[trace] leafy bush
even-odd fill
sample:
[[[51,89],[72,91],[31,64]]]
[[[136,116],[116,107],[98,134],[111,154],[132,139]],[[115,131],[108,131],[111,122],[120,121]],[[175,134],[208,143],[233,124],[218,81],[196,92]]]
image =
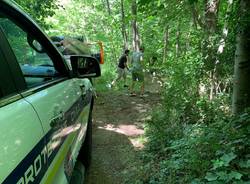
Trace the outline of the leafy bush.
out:
[[[143,166],[139,169],[139,173],[135,174],[133,183],[166,184],[193,183],[191,184],[211,183],[215,184],[234,183],[246,183],[250,182],[250,149],[249,143],[250,129],[250,110],[239,116],[232,116],[229,111],[230,107],[230,99],[229,94],[219,94],[211,100],[207,96],[207,94],[200,94],[198,86],[202,82],[199,70],[203,67],[199,56],[194,57],[190,56],[177,61],[174,61],[168,64],[167,77],[167,81],[165,84],[165,99],[161,107],[153,112],[152,119],[146,123],[146,136],[148,140],[142,155]]]
[[[234,117],[229,116],[222,118],[220,117],[216,118],[214,122],[209,124],[198,124],[200,123],[190,124],[173,123],[163,121],[167,118],[158,111],[154,115],[152,121],[148,122],[147,135],[149,141],[143,156],[144,166],[141,170],[141,175],[137,179],[143,183],[161,184],[166,183],[190,183],[194,184],[207,183],[250,183],[250,157],[249,153],[250,149],[249,137],[250,133],[250,110],[240,116]],[[164,123],[164,129],[162,123]]]
[[[212,100],[208,96],[208,90],[203,93],[200,92],[199,84],[204,84],[209,87],[209,82],[201,73],[203,67],[202,58],[199,54],[195,55],[190,53],[186,55],[178,60],[171,60],[166,66],[165,74],[167,79],[165,83],[164,96],[164,100],[161,107],[153,112],[152,119],[146,123],[146,136],[148,141],[143,152],[141,159],[143,163],[136,173],[131,177],[133,181],[129,183],[169,184],[190,183],[195,184],[210,183],[215,184],[230,183],[250,183],[249,153],[250,119],[250,110],[239,116],[232,116],[230,112],[230,104],[231,100],[229,91],[225,91],[218,93]],[[226,76],[223,80],[227,80],[232,76]]]
[[[116,67],[111,63],[106,62],[104,65],[101,65],[101,77],[95,79],[94,82],[94,86],[95,86],[97,91],[107,91],[109,89],[108,86],[116,76]]]

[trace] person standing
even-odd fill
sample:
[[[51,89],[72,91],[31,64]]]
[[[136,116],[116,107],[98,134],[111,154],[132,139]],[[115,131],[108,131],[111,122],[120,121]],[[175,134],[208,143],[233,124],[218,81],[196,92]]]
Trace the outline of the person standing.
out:
[[[111,86],[111,87],[115,85],[116,82],[122,78],[124,79],[124,87],[128,87],[128,85],[126,83],[126,69],[129,70],[127,65],[129,52],[130,52],[127,48],[124,52],[124,53],[119,59],[117,70],[118,75],[117,78],[112,81]]]
[[[137,51],[133,52],[131,60],[132,68],[132,82],[130,90],[131,96],[136,96],[134,89],[135,82],[139,81],[141,85],[140,90],[140,96],[143,97],[144,93],[144,70],[143,72],[144,66],[143,59],[144,47],[140,47],[139,51]]]
[[[151,75],[155,76],[156,74],[156,67],[155,66],[157,61],[157,57],[156,56],[152,56],[150,59],[149,67],[149,71]]]

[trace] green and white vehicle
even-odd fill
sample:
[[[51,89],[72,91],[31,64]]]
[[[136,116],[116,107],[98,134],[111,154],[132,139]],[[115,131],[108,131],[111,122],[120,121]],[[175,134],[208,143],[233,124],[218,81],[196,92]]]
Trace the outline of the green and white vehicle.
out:
[[[0,3],[0,183],[5,184],[35,184],[39,183],[50,184],[56,184],[77,183],[77,177],[82,177],[83,169],[83,165],[88,166],[90,161],[91,153],[91,135],[93,99],[93,89],[90,79],[101,75],[99,63],[96,59],[89,56],[72,56],[70,59],[72,69],[69,69],[64,58],[44,32],[37,26],[35,22],[16,5],[9,0],[1,0]]]

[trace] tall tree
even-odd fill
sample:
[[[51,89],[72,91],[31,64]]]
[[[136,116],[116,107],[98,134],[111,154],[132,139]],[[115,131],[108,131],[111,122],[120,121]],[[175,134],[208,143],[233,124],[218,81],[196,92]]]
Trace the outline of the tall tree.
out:
[[[197,3],[198,5],[197,1],[189,0],[190,5],[191,9],[193,24],[196,30],[199,24],[200,27],[203,27],[204,26],[201,20],[201,17],[199,13],[198,7]]]
[[[180,35],[181,37],[180,29],[180,25],[179,20],[177,24],[176,37],[176,42],[175,46],[176,44],[175,54],[177,58],[179,57],[181,48],[179,47],[181,47],[180,44]]]
[[[205,61],[206,66],[206,70],[209,71],[210,83],[210,92],[209,96],[210,100],[212,100],[214,96],[214,92],[217,75],[216,77],[216,50],[215,45],[214,47],[216,41],[215,36],[217,28],[218,16],[216,15],[218,15],[220,0],[205,0],[205,15],[204,19],[205,25],[204,27],[205,29],[204,46],[203,50]]]
[[[106,0],[107,5],[107,9],[110,16],[111,14],[111,10],[109,0]]]
[[[169,26],[167,25],[165,26],[164,35],[164,41],[163,39],[164,44],[163,59],[163,63],[165,63],[167,58],[168,47],[169,39]]]
[[[55,10],[58,8],[57,1],[58,0],[49,0],[51,1],[44,0],[40,0],[39,3],[35,0],[15,0],[16,4],[17,3],[27,12],[42,26],[48,29],[49,25],[45,23],[45,18],[52,16],[55,14]]]
[[[234,80],[233,93],[233,113],[237,114],[242,112],[245,108],[250,107],[250,87],[249,83],[250,75],[250,34],[249,29],[250,31],[250,1],[248,0],[241,0],[240,9],[240,16],[239,31],[237,36],[237,40],[235,56]]]
[[[207,31],[211,32],[215,32],[217,27],[217,17],[219,6],[219,4],[220,0],[205,0],[205,19]]]
[[[131,4],[132,14],[132,28],[133,40],[132,38],[133,45],[133,49],[138,51],[140,46],[140,40],[138,27],[137,22],[137,2],[136,0],[132,0],[132,6]]]
[[[125,15],[124,4],[124,0],[121,0],[121,10],[122,24],[122,29],[123,43],[123,48],[126,49],[128,48],[128,37],[126,29],[126,24]]]

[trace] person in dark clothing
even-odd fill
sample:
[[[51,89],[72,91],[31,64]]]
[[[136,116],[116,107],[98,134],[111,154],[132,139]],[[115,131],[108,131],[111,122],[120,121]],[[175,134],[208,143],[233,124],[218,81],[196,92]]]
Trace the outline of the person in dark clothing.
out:
[[[157,57],[156,56],[152,56],[150,59],[150,61],[149,65],[150,69],[149,70],[151,75],[155,76],[156,70],[155,66],[157,62]]]
[[[124,52],[124,53],[119,59],[117,70],[118,75],[117,78],[112,81],[111,86],[114,86],[116,82],[122,78],[124,79],[124,87],[129,87],[126,84],[126,69],[129,70],[127,65],[128,59],[129,51],[127,48]]]

